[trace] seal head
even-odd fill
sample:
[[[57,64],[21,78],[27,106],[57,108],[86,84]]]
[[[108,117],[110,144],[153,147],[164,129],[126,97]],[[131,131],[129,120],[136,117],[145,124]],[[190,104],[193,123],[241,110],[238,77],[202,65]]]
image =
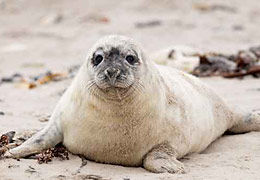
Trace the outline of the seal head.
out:
[[[136,43],[132,40],[123,36],[116,36],[112,35],[98,41],[92,50],[87,60],[87,65],[88,69],[87,72],[90,78],[94,81],[98,88],[102,90],[113,89],[123,89],[128,88],[135,83],[135,81],[139,76],[142,70],[143,59],[142,58],[141,52],[139,52]]]

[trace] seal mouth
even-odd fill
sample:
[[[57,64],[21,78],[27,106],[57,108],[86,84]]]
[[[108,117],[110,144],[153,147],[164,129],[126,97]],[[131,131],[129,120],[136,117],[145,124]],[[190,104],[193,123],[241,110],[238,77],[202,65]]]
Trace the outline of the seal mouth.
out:
[[[105,93],[107,92],[114,91],[121,92],[125,92],[132,88],[133,84],[132,84],[125,86],[114,83],[115,84],[110,83],[106,83],[105,86],[103,84],[100,88],[100,85],[96,84],[96,87],[101,91]]]
[[[106,78],[104,78],[100,80],[99,79],[94,81],[98,87],[99,88],[104,90],[109,89],[118,89],[118,90],[130,88],[129,87],[135,82],[131,81],[126,81],[126,79],[124,79],[118,78],[114,80],[113,78],[113,80]]]
[[[94,80],[92,80],[87,86],[88,91],[90,95],[96,97],[105,101],[121,101],[129,99],[136,99],[132,97],[138,97],[138,94],[142,96],[145,92],[145,90],[143,86],[140,82],[134,82],[130,84],[127,84],[123,83],[122,85],[118,84],[110,85],[106,82],[103,83],[105,84],[99,84]]]
[[[115,86],[110,86],[106,88],[101,88],[97,85],[96,84],[96,88],[97,90],[92,94],[100,99],[112,101],[122,101],[126,99],[131,96],[134,92],[134,88],[131,87],[134,85],[131,85],[126,88],[119,87]]]

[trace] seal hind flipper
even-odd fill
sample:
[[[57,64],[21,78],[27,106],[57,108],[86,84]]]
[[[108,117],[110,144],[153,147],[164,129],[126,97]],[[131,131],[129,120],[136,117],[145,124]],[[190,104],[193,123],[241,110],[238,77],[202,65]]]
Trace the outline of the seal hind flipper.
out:
[[[234,118],[236,118],[233,125],[229,130],[228,128],[228,132],[237,133],[243,133],[251,131],[260,131],[260,112],[249,112],[251,113],[247,113],[239,114],[239,115]]]

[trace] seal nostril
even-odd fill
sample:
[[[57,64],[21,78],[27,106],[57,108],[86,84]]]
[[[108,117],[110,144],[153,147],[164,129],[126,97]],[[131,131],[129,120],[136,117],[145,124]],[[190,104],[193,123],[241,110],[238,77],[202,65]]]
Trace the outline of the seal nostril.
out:
[[[114,78],[118,77],[119,73],[120,75],[120,70],[119,69],[109,68],[105,70],[105,75],[109,78]]]
[[[114,73],[115,72],[111,70],[107,70],[107,73],[109,77],[112,77]]]

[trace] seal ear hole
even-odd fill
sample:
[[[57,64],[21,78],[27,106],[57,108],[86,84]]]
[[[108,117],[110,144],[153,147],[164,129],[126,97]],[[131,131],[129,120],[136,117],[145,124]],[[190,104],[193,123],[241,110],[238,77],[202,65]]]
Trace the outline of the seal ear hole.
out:
[[[98,55],[94,57],[93,61],[93,65],[96,66],[100,64],[103,60],[104,59],[102,55]]]
[[[137,58],[132,55],[127,55],[126,58],[125,58],[128,63],[132,65],[134,65],[139,61],[136,59]]]

